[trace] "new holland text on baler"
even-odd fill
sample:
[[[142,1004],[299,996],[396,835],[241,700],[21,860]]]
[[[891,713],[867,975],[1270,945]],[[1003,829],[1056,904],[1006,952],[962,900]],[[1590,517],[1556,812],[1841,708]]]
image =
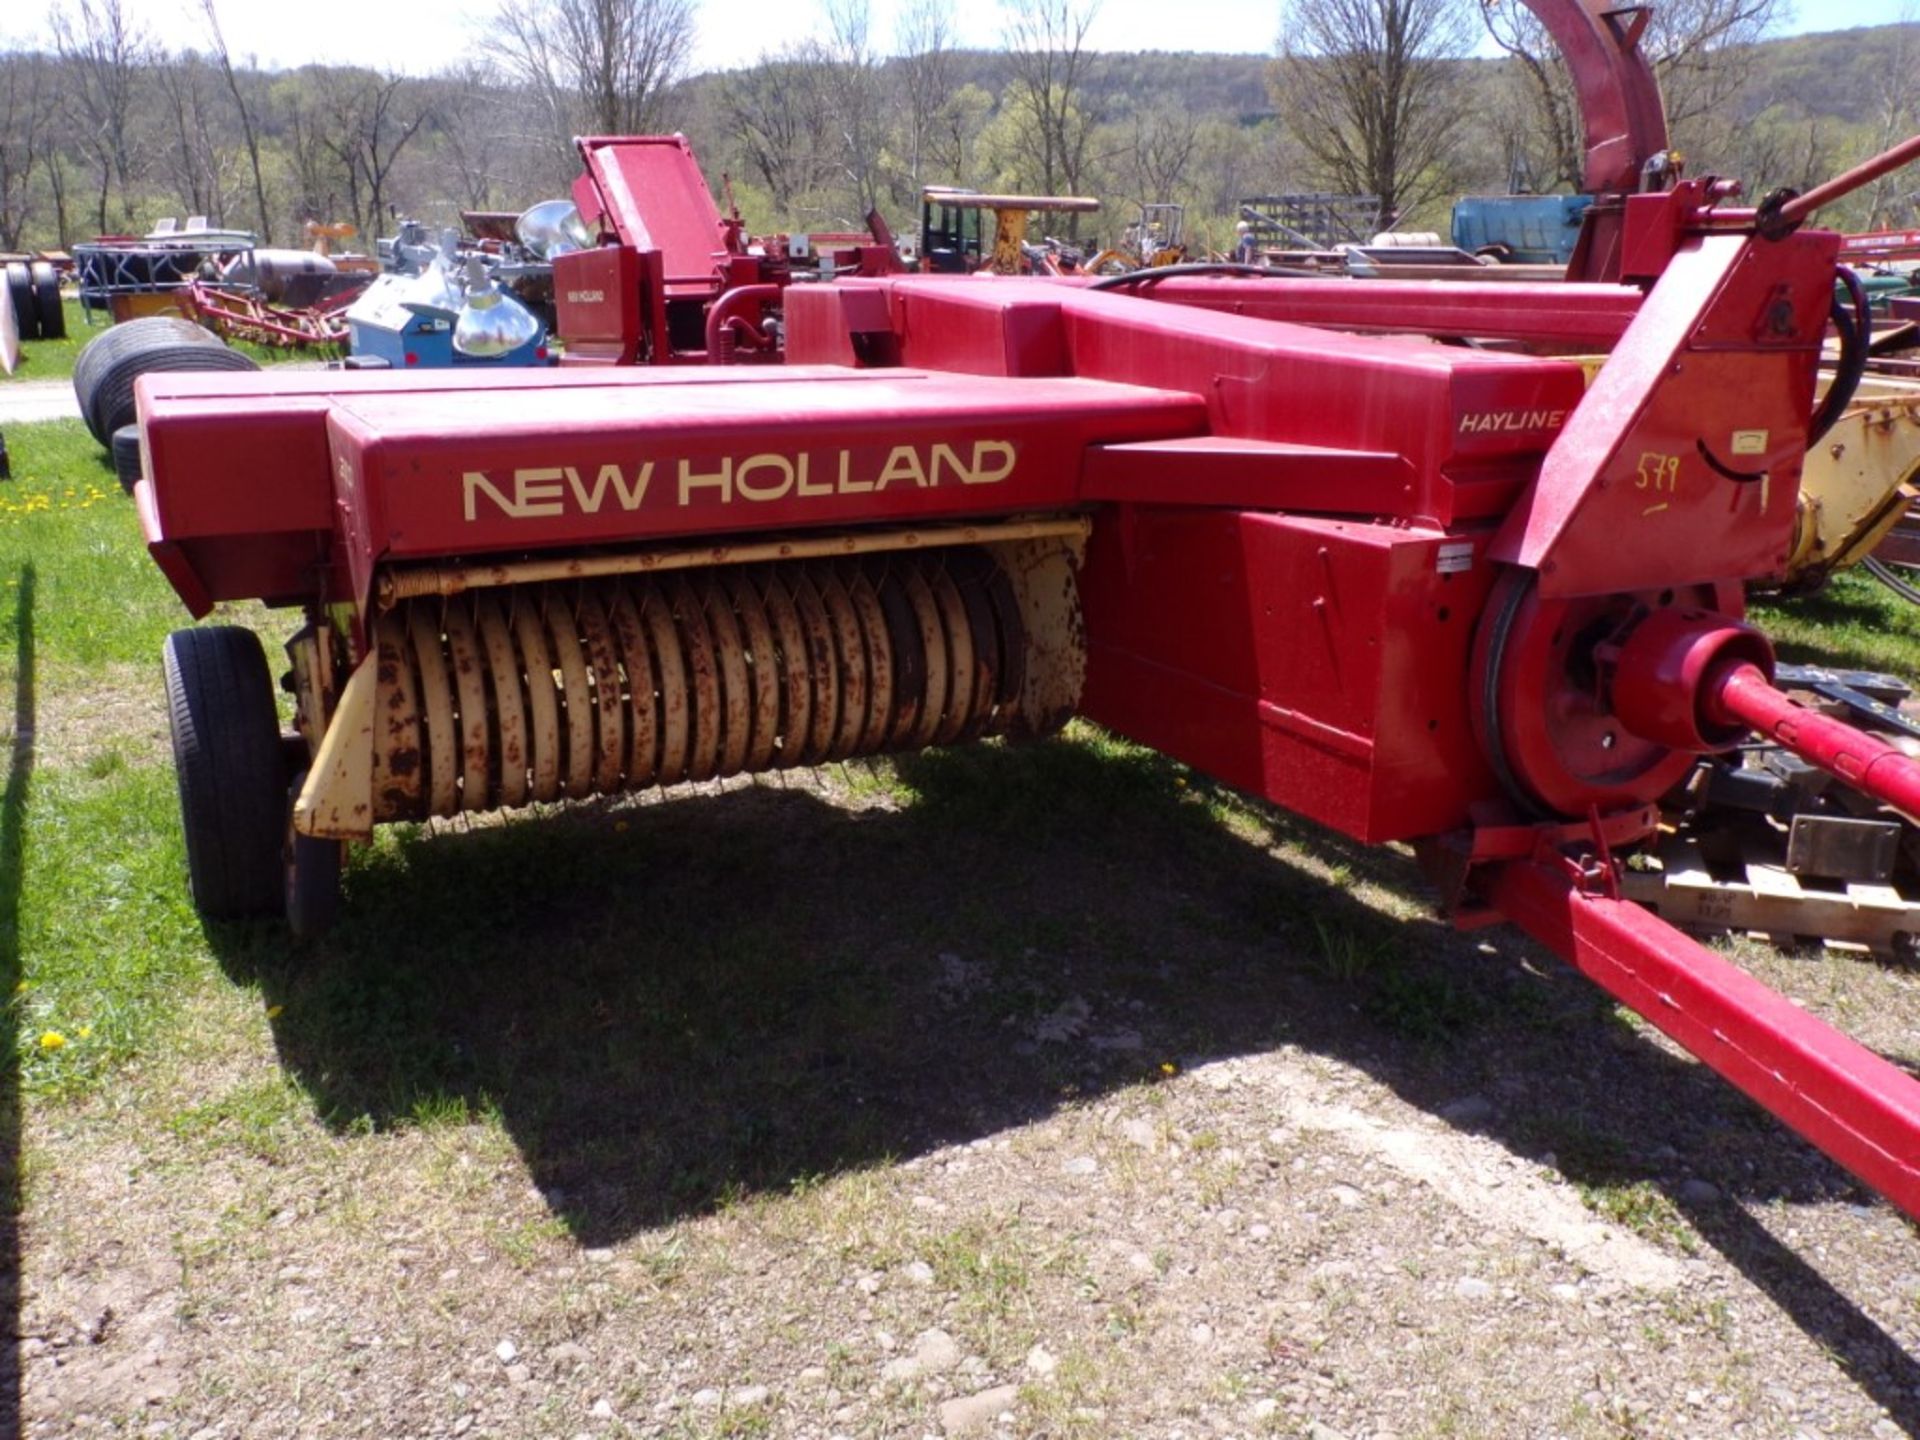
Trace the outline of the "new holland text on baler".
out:
[[[1697,760],[1758,730],[1909,814],[1920,814],[1920,765],[1779,695],[1768,640],[1742,621],[1743,584],[1778,569],[1788,549],[1837,271],[1837,237],[1802,224],[1863,176],[1749,209],[1711,179],[1631,195],[1656,105],[1624,11],[1541,3],[1568,45],[1610,55],[1624,81],[1589,101],[1590,159],[1602,177],[1585,253],[1612,282],[1481,287],[1166,277],[1110,290],[1029,280],[897,277],[793,288],[785,295],[786,365],[500,373],[147,376],[139,393],[150,471],[137,493],[151,552],[196,616],[235,598],[303,608],[307,623],[288,642],[301,743],[282,743],[264,654],[250,631],[216,627],[177,632],[166,657],[193,895],[207,915],[324,916],[343,848],[382,825],[1046,729],[1074,712],[1365,842],[1410,841],[1462,923],[1510,920],[1532,933],[1902,1208],[1920,1216],[1920,1084],[1618,895],[1619,856],[1654,832],[1657,801]],[[1387,328],[1612,350],[1596,379],[1554,357],[1354,333]],[[1593,125],[1610,96],[1633,133]]]

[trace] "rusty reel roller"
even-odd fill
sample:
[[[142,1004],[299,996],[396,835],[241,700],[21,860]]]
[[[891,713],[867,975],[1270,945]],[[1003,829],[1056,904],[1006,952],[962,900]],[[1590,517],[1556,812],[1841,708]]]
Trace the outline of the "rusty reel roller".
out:
[[[516,585],[403,601],[377,622],[378,684],[374,788],[376,820],[418,819],[671,785],[1052,727],[1061,716],[1028,714],[1029,635],[1018,586],[1031,564],[1011,574],[985,547]],[[1069,563],[1063,551],[1056,560],[1078,619]]]

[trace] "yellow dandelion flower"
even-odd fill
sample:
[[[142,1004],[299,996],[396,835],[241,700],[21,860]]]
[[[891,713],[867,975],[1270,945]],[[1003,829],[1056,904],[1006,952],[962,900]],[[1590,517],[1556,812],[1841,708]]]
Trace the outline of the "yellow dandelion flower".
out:
[[[81,1040],[89,1039],[93,1033],[90,1025],[79,1026],[76,1032],[77,1038]]]
[[[57,1031],[50,1030],[41,1034],[38,1041],[39,1048],[44,1052],[58,1051],[67,1045],[66,1037]]]
[[[1162,1062],[1159,1068],[1161,1073],[1166,1076],[1172,1076],[1178,1074],[1178,1066],[1174,1062],[1169,1061]]]

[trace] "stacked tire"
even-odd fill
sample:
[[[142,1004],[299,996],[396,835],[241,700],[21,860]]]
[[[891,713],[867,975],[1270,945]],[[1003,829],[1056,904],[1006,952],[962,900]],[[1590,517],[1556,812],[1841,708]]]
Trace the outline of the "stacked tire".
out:
[[[143,474],[144,465],[139,425],[132,424],[113,430],[109,446],[115,471],[123,489],[130,497]]]
[[[134,383],[143,373],[211,371],[250,371],[259,368],[250,358],[228,347],[217,335],[185,319],[155,316],[132,320],[112,327],[88,343],[76,359],[72,380],[82,419],[96,440],[109,449],[116,432],[135,423]]]
[[[60,293],[57,273],[51,263],[14,261],[6,263],[4,278],[10,292],[19,335],[21,341],[65,339],[67,332],[65,314]]]

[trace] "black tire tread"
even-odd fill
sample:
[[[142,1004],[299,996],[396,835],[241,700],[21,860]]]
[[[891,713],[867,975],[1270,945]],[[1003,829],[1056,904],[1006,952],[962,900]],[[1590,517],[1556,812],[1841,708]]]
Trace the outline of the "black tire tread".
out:
[[[226,348],[220,338],[203,327],[179,317],[151,315],[116,325],[88,342],[75,359],[72,381],[82,417],[99,444],[108,445],[114,426],[105,426],[95,400],[111,373],[140,353],[151,349],[193,346],[222,350]],[[125,385],[127,394],[131,395],[131,379]]]
[[[113,432],[110,446],[114,468],[124,491],[131,495],[143,472],[140,432],[137,424],[120,427]]]
[[[285,902],[282,860],[288,782],[280,742],[280,725],[264,651],[256,634],[240,627],[214,626],[173,632],[164,645],[165,681],[192,896],[197,910],[209,919],[237,919],[277,915]]]
[[[60,340],[66,338],[67,328],[57,272],[51,263],[43,261],[31,263],[30,270],[37,311],[39,335],[42,340]]]
[[[254,371],[259,368],[251,358],[231,349],[189,345],[152,348],[134,353],[106,373],[94,395],[99,433],[110,438],[113,432],[138,420],[134,384],[143,374],[227,371]]]
[[[10,291],[19,339],[23,342],[39,339],[41,334],[29,266],[25,263],[16,261],[5,264],[5,279]]]

